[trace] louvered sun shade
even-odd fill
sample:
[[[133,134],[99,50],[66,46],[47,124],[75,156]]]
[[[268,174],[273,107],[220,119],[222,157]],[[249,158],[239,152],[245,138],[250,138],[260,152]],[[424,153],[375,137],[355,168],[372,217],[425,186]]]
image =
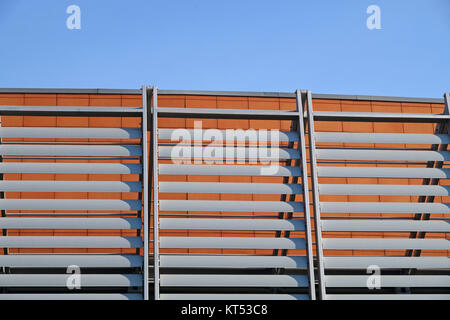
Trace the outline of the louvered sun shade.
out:
[[[155,270],[155,299],[306,299],[315,298],[312,258],[312,243],[310,237],[309,200],[304,201],[307,190],[305,147],[304,137],[298,133],[303,131],[303,117],[297,111],[220,109],[201,109],[158,108],[156,102],[156,88],[153,92],[153,149],[154,184],[159,188],[153,192],[157,205],[153,208],[155,224],[159,226],[156,236]],[[272,149],[270,135],[260,138],[251,135],[231,142],[225,138],[216,145],[224,148],[222,164],[198,160],[197,155],[203,155],[211,140],[203,137],[196,141],[193,127],[182,131],[193,139],[185,142],[172,138],[184,128],[170,127],[159,128],[157,121],[162,118],[193,118],[199,121],[210,119],[257,119],[290,120],[292,131],[277,131],[277,158],[271,158],[281,167],[275,172],[266,172],[267,164],[262,165],[256,161],[262,145],[268,144]],[[182,143],[198,148],[193,153],[174,157],[174,150]],[[226,128],[215,128],[214,133],[226,137]],[[237,142],[243,148],[238,151]],[[227,163],[230,157],[235,160]]]
[[[447,104],[443,115],[313,111],[312,106],[308,110],[314,178],[316,228],[318,239],[319,280],[322,299],[449,299],[450,277],[448,273],[450,262],[448,255],[450,243],[446,236],[450,230],[449,220],[450,215],[448,179],[450,154],[446,147],[449,141],[448,126],[450,118]],[[357,132],[314,132],[314,125],[322,121],[365,122],[365,130],[372,128],[371,123],[396,123],[396,127],[413,122],[417,124],[414,128],[423,130],[419,123],[435,123],[436,132],[407,133],[389,132],[389,126],[385,126],[385,132],[372,132],[361,129]],[[377,283],[374,272],[382,272]]]
[[[58,109],[50,107],[14,107],[2,106],[2,115],[26,115],[53,116],[76,115],[82,117],[133,117],[139,119],[140,127],[132,128],[0,127],[1,144],[0,149],[0,172],[4,178],[0,183],[2,217],[0,219],[0,228],[3,232],[0,242],[4,254],[0,256],[0,264],[4,272],[0,275],[1,299],[139,299],[148,298],[147,261],[148,247],[143,240],[148,239],[146,211],[147,205],[143,205],[143,195],[147,194],[146,180],[147,164],[143,160],[146,153],[146,118],[145,108],[103,108],[63,107]],[[80,267],[81,289],[68,290],[67,283],[72,271],[66,271],[74,266]],[[47,199],[46,192],[55,195]]]

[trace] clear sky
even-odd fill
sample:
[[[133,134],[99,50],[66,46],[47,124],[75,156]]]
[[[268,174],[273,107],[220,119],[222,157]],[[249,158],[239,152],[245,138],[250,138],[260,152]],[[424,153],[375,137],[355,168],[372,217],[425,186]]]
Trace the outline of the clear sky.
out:
[[[108,0],[0,0],[0,88],[139,88],[143,85],[155,85],[163,89],[261,91],[293,91],[297,89],[309,89],[316,93],[359,94],[441,98],[443,93],[450,90],[450,0],[294,0],[290,1],[242,0],[145,1],[141,0],[116,1]],[[66,25],[68,5],[77,4],[81,10],[81,30],[69,30]],[[378,5],[381,11],[381,29],[368,30],[366,9],[371,5]]]

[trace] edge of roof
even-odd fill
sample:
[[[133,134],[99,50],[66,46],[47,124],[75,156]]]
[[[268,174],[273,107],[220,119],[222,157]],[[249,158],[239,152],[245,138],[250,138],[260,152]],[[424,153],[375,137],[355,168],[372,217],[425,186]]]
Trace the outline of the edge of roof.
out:
[[[141,89],[101,89],[103,88],[91,89],[63,88],[0,88],[0,93],[22,93],[62,94],[141,94]],[[408,97],[382,96],[361,95],[327,94],[313,93],[312,96],[315,99],[344,100],[373,101],[398,102],[429,103],[444,103],[444,99],[432,98]],[[159,89],[157,94],[164,95],[201,95],[224,96],[239,96],[262,97],[276,97],[295,98],[295,92],[264,92],[242,91],[212,91],[190,90],[165,90]]]

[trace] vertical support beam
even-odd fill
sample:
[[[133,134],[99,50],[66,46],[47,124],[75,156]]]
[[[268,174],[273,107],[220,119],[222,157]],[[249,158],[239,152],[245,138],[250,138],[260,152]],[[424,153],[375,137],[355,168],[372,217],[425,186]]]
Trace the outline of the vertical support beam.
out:
[[[303,112],[303,105],[302,94],[300,90],[296,90],[296,102],[297,110],[299,113],[298,129],[299,137],[298,148],[301,155],[300,164],[302,175],[303,196],[304,208],[305,232],[305,237],[307,246],[306,250],[308,265],[308,272],[310,296],[311,300],[316,300],[315,284],[313,255],[312,244],[312,236],[311,223],[310,208],[307,163],[305,131]]]
[[[445,92],[444,97],[445,104],[444,109],[445,107],[444,112],[446,114],[450,114],[450,93],[446,93]]]
[[[316,241],[316,251],[318,266],[319,299],[326,300],[326,293],[324,269],[324,263],[322,242],[321,223],[320,213],[319,190],[318,177],[317,164],[314,127],[314,117],[312,105],[312,93],[308,90],[306,94],[306,107],[308,123],[308,127],[309,149],[310,157],[311,179],[313,199],[314,217]]]
[[[155,300],[159,300],[159,209],[158,192],[159,190],[158,179],[158,127],[157,86],[153,86],[152,91],[152,101],[151,105],[152,117],[152,130],[151,134],[152,152],[152,157],[153,195],[153,225],[154,263],[154,292]]]
[[[8,274],[8,268],[6,267],[0,267],[0,273],[6,274],[7,272]],[[1,236],[3,236],[3,237],[7,236],[7,229],[1,229],[2,233]],[[5,217],[6,215],[6,210],[1,210],[1,217]],[[8,253],[8,248],[3,248],[3,255],[7,255]],[[5,288],[1,289],[0,290],[1,293],[7,293],[7,289],[8,290],[5,286]],[[4,192],[0,192],[0,199],[3,199],[4,197]],[[4,180],[4,176],[3,173],[0,173],[0,180]],[[0,163],[3,162],[3,158],[4,157],[0,156]],[[3,141],[2,137],[0,137],[0,145],[1,145]],[[2,125],[1,120],[1,116],[0,119],[0,128]]]
[[[147,104],[147,86],[142,86],[142,117],[141,119],[142,137],[141,141],[143,150],[142,160],[143,172],[142,176],[143,184],[142,196],[143,202],[143,265],[143,296],[144,300],[149,300],[149,216],[149,212],[148,208],[149,204],[149,192],[148,188],[149,182],[149,154],[148,150],[147,127],[148,123]]]

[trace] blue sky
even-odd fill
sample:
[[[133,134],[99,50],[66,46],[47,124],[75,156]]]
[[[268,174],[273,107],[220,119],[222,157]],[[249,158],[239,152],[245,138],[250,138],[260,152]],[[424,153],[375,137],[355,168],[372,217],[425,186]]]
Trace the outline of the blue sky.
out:
[[[450,0],[353,0],[329,1],[294,0],[290,1],[240,0],[216,1],[212,0],[156,1],[132,0],[125,1],[87,0],[0,0],[0,88],[139,88],[143,85],[155,85],[163,89],[263,91],[293,91],[297,89],[309,89],[316,93],[359,94],[441,98],[444,91],[450,91]],[[81,8],[81,30],[69,30],[66,26],[66,8],[73,3]],[[381,8],[381,30],[370,30],[366,27],[367,7],[373,4]]]

